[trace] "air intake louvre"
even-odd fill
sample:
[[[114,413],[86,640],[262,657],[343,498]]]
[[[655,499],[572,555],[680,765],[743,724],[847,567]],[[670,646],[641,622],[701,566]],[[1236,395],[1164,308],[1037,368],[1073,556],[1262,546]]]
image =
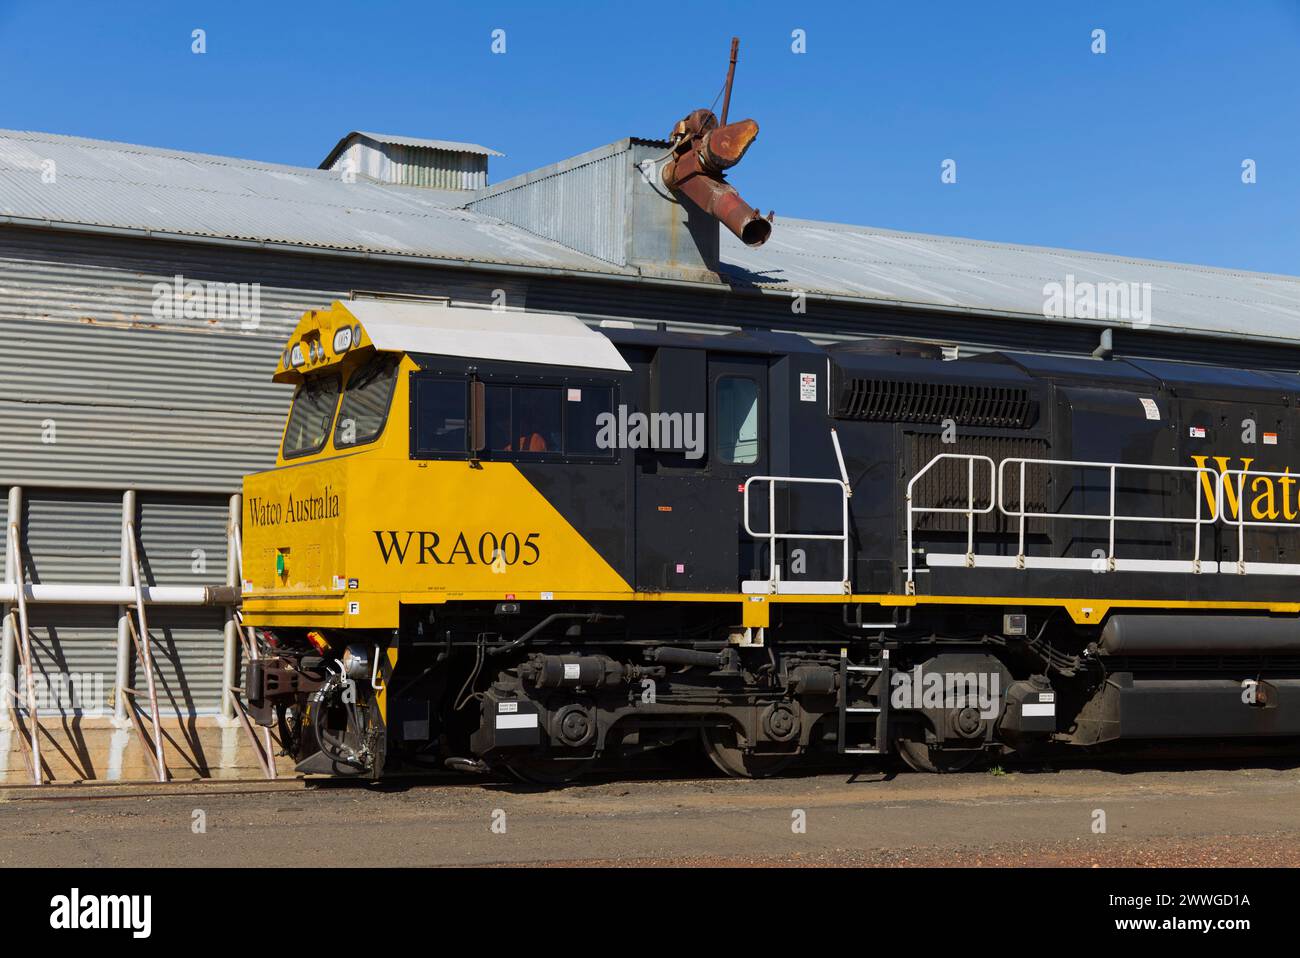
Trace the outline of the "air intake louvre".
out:
[[[974,384],[908,381],[845,377],[841,382],[836,418],[914,423],[941,423],[949,419],[959,425],[1004,428],[1026,428],[1032,424],[1036,409],[1028,388]]]

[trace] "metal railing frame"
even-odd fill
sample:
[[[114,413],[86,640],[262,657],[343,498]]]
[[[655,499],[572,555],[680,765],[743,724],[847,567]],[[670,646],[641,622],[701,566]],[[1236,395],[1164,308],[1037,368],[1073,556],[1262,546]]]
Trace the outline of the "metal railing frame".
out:
[[[1280,522],[1272,520],[1247,518],[1245,513],[1244,490],[1246,478],[1288,478],[1300,483],[1300,474],[1283,472],[1258,472],[1241,469],[1230,469],[1219,473],[1219,480],[1216,495],[1216,511],[1221,514],[1224,525],[1237,527],[1237,538],[1238,554],[1236,564],[1237,574],[1246,574],[1245,530],[1247,526],[1266,528],[1300,528],[1300,522]],[[1237,476],[1236,488],[1237,492],[1237,516],[1235,520],[1226,514],[1222,508],[1225,489],[1229,476]]]
[[[768,540],[769,562],[768,590],[774,593],[778,591],[781,579],[777,560],[777,542],[781,540],[820,541],[841,541],[842,563],[841,587],[846,594],[850,593],[849,503],[852,493],[836,430],[831,428],[831,438],[841,478],[835,479],[764,475],[749,477],[743,485],[743,528],[747,535],[756,540],[763,539]],[[838,486],[841,493],[841,511],[842,531],[838,534],[803,533],[791,532],[780,533],[776,531],[776,489],[777,483]],[[767,532],[753,530],[750,523],[750,487],[758,483],[766,483],[768,488],[768,511],[769,526]]]
[[[1169,473],[1215,473],[1207,467],[1165,466],[1103,462],[1011,457],[1003,460],[998,466],[997,505],[1002,514],[1018,521],[1017,568],[1024,568],[1026,520],[1030,519],[1092,521],[1104,521],[1108,523],[1107,569],[1113,572],[1115,568],[1115,525],[1120,522],[1159,522],[1173,524],[1189,524],[1194,526],[1194,553],[1192,561],[1195,571],[1200,570],[1200,526],[1213,525],[1217,518],[1220,496],[1216,485],[1214,516],[1206,520],[1202,514],[1202,496],[1195,495],[1196,508],[1195,517],[1135,516],[1117,514],[1116,509],[1118,471]],[[1109,512],[1088,514],[1031,512],[1025,509],[1026,490],[1026,468],[1030,465],[1106,469],[1108,473],[1108,496]],[[1008,510],[1005,501],[1006,486],[1005,469],[1008,464],[1019,464],[1020,506],[1018,510]]]
[[[1120,522],[1189,525],[1193,527],[1193,556],[1190,563],[1194,574],[1202,571],[1201,528],[1219,523],[1236,528],[1237,558],[1235,562],[1236,574],[1247,574],[1246,527],[1271,528],[1300,528],[1300,523],[1250,518],[1245,513],[1244,490],[1247,480],[1257,478],[1278,479],[1289,478],[1300,482],[1300,474],[1285,472],[1266,472],[1243,469],[1216,470],[1207,466],[1183,466],[1011,457],[997,463],[992,479],[993,500],[987,509],[974,509],[974,465],[977,461],[994,465],[990,457],[971,454],[944,453],[934,456],[907,484],[907,593],[915,594],[914,514],[932,512],[965,513],[968,517],[967,540],[967,566],[973,565],[973,516],[991,511],[994,504],[1001,513],[1017,522],[1016,569],[1026,568],[1027,520],[1059,520],[1107,523],[1107,571],[1116,571],[1116,527]],[[1108,511],[1101,513],[1051,513],[1026,509],[1026,468],[1034,466],[1105,469],[1108,476]],[[1165,474],[1191,474],[1204,482],[1205,475],[1211,476],[1209,515],[1198,488],[1193,516],[1151,516],[1120,514],[1116,508],[1118,477],[1123,471]],[[917,481],[942,459],[968,460],[968,505],[966,509],[915,506],[912,492]],[[1018,466],[1019,501],[1017,509],[1007,505],[1007,467]],[[1235,477],[1237,517],[1230,516],[1224,508],[1228,482]]]
[[[31,634],[27,611],[28,604],[61,603],[117,606],[118,626],[114,682],[114,719],[120,726],[130,722],[146,744],[146,754],[159,781],[167,778],[147,611],[147,605],[210,606],[227,600],[212,586],[148,586],[144,581],[135,519],[137,496],[134,490],[123,491],[119,571],[117,585],[27,583],[22,526],[24,487],[16,484],[9,487],[4,576],[1,590],[3,635],[0,641],[0,687],[11,693],[7,708],[0,713],[8,728],[20,729],[15,666],[21,667],[27,683],[26,709],[31,735],[21,739],[37,785],[45,780],[40,753],[40,725],[34,685]],[[236,605],[227,605],[226,636],[223,649],[221,710],[224,718],[248,722],[238,701],[236,677],[239,652],[245,643]],[[229,498],[228,546],[226,590],[237,599],[242,576],[240,560],[242,497],[236,493]],[[145,733],[135,701],[138,692],[130,686],[131,659],[139,660],[146,677],[153,738]],[[256,743],[259,763],[267,770],[272,738],[267,728],[265,743]],[[273,759],[267,775],[274,778]]]

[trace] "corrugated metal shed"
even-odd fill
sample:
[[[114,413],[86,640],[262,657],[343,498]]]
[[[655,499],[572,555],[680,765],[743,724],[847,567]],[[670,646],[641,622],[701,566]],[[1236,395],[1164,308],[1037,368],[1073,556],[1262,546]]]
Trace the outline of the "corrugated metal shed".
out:
[[[374,183],[360,178],[346,183],[338,173],[47,134],[0,132],[0,220],[24,224],[61,224],[131,230],[149,236],[175,235],[459,262],[607,272],[609,265],[484,215],[450,206],[465,200],[465,194]]]
[[[144,232],[404,257],[486,268],[501,266],[548,274],[603,275],[630,282],[672,282],[672,271],[625,267],[602,223],[586,223],[591,197],[576,188],[558,196],[535,190],[525,206],[493,187],[468,202],[473,209],[451,209],[448,204],[465,202],[463,194],[363,182],[345,183],[329,172],[45,134],[0,132],[0,221],[126,228]],[[1300,342],[1300,278],[801,220],[780,218],[771,240],[758,250],[746,248],[723,231],[721,275],[733,290],[785,296],[793,289],[874,307],[889,306],[1043,321],[1044,283],[1066,281],[1152,283],[1152,328],[1223,337]],[[42,182],[43,163],[55,162],[56,184]],[[553,167],[526,174],[533,182],[547,179]],[[1069,320],[1076,325],[1114,325],[1110,320]],[[699,286],[697,273],[683,270],[680,280]]]
[[[1166,330],[1262,339],[1300,340],[1300,278],[1147,260],[1112,255],[912,233],[779,217],[771,239],[759,249],[748,248],[723,230],[723,271],[733,283],[787,296],[795,290],[861,299],[883,304],[922,306],[956,312],[1018,314],[1043,319],[1044,285],[1065,282],[1067,276],[1093,283],[1151,283],[1151,327]],[[1114,321],[1097,320],[1099,325],[1115,325]]]

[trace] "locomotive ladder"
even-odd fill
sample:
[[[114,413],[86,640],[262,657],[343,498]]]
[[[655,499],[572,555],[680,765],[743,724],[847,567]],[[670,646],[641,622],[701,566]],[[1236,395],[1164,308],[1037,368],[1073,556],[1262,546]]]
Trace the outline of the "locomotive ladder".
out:
[[[840,649],[839,686],[837,697],[838,726],[837,751],[841,754],[883,754],[888,750],[889,742],[888,728],[889,718],[890,669],[890,653],[887,648],[880,651],[877,665],[857,665],[849,663],[847,647]],[[868,742],[850,742],[849,733],[850,723],[856,724],[861,718],[874,722],[874,733]],[[856,704],[859,700],[853,687],[853,678],[860,674],[875,677],[873,681],[868,679],[862,691],[866,696],[874,696],[875,705]]]

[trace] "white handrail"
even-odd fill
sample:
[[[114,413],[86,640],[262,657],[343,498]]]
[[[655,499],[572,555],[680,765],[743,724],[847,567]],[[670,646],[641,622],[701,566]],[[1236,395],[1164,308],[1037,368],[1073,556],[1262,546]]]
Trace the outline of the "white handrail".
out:
[[[989,456],[951,453],[942,453],[935,456],[913,476],[906,487],[907,521],[906,549],[907,553],[907,594],[914,594],[914,584],[913,515],[919,513],[963,514],[967,516],[967,565],[973,564],[974,550],[974,532],[975,516],[991,513],[995,505],[997,490],[996,465]],[[922,507],[913,505],[913,492],[915,484],[934,466],[944,458],[967,461],[968,504],[966,508],[942,507]],[[990,496],[988,507],[975,509],[974,470],[976,461],[985,463],[989,466]]]
[[[1300,483],[1300,474],[1288,472],[1251,471],[1247,469],[1228,469],[1219,473],[1218,489],[1215,502],[1222,506],[1228,476],[1237,476],[1236,489],[1237,519],[1232,519],[1223,508],[1217,509],[1224,524],[1237,527],[1238,556],[1236,565],[1238,574],[1246,574],[1246,557],[1244,539],[1246,526],[1286,528],[1296,528],[1300,522],[1282,522],[1266,519],[1247,518],[1245,513],[1244,490],[1246,478],[1289,479]]]
[[[1215,487],[1214,517],[1207,519],[1202,516],[1202,496],[1195,494],[1196,512],[1194,517],[1143,516],[1123,515],[1116,512],[1117,478],[1119,470],[1165,473],[1217,473],[1207,467],[1117,463],[1109,462],[1012,457],[1004,460],[998,465],[997,486],[997,502],[999,511],[1010,518],[1018,520],[1017,568],[1024,568],[1026,519],[1093,521],[1104,521],[1108,523],[1107,567],[1110,572],[1115,570],[1115,531],[1117,522],[1159,522],[1171,524],[1189,524],[1194,526],[1194,544],[1193,567],[1198,572],[1200,567],[1200,526],[1213,524],[1218,516],[1222,479],[1218,480]],[[1034,512],[1025,509],[1027,491],[1026,467],[1031,465],[1104,469],[1108,471],[1108,512],[1087,514]],[[1009,509],[1005,501],[1007,485],[1005,471],[1008,464],[1019,464],[1020,507],[1016,510]]]

